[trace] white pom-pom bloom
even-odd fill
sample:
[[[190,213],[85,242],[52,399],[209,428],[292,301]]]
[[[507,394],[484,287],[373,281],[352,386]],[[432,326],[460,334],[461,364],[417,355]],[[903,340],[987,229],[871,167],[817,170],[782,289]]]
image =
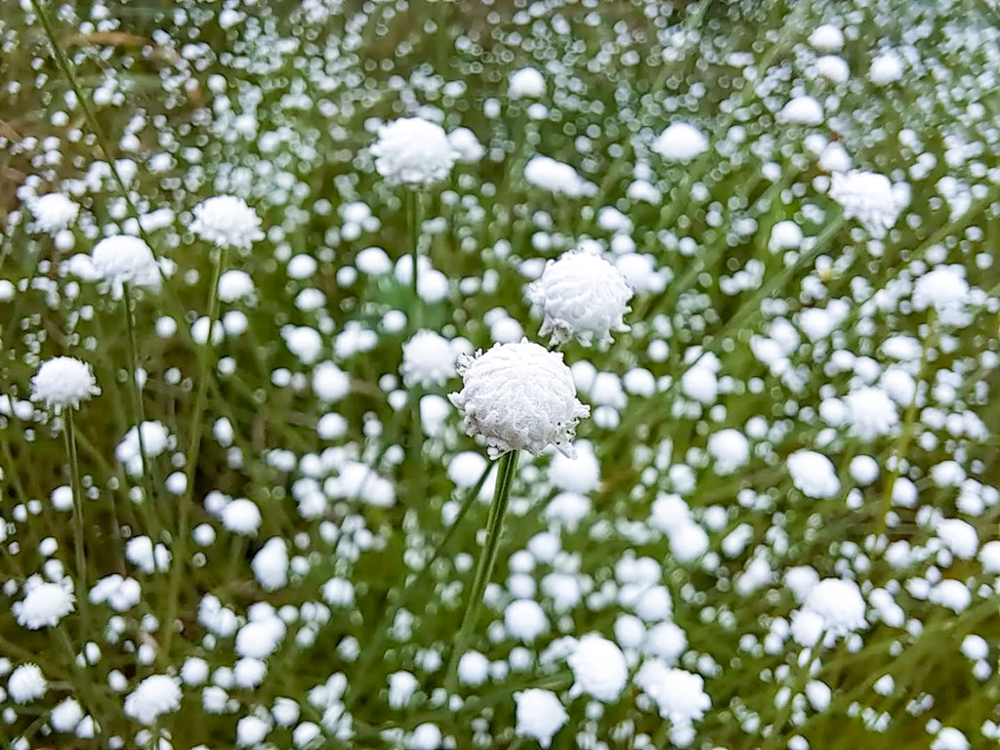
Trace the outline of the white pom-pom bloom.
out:
[[[438,124],[419,118],[401,118],[380,127],[378,131],[378,140],[370,147],[370,151],[376,158],[376,171],[390,184],[429,185],[444,179],[450,172],[458,156],[457,152],[450,143],[444,130]]]
[[[534,67],[526,67],[516,71],[510,76],[508,92],[511,99],[528,98],[538,98],[544,95],[546,89],[545,80],[541,73]]]
[[[529,689],[514,693],[516,705],[516,721],[515,734],[536,740],[542,748],[549,748],[553,737],[567,722],[568,714],[556,695],[552,691],[541,689]]]
[[[891,50],[880,55],[872,61],[868,76],[871,81],[877,85],[886,85],[901,80],[904,73],[904,64],[902,58],[895,52]]]
[[[847,409],[847,418],[850,434],[866,441],[891,433],[899,422],[896,404],[883,389],[875,387],[862,387],[851,392],[843,399]]]
[[[47,682],[41,670],[36,664],[30,663],[19,666],[11,674],[7,683],[7,692],[14,703],[25,704],[33,701],[43,696],[47,690]]]
[[[572,445],[578,420],[589,415],[589,408],[576,399],[576,390],[571,371],[564,363],[562,354],[552,352],[525,339],[518,343],[497,344],[485,353],[480,352],[474,357],[463,355],[459,358],[458,371],[465,385],[460,392],[450,394],[449,398],[463,415],[465,432],[471,436],[481,436],[485,439],[489,456],[494,459],[509,451],[523,449],[537,455],[550,443],[570,458],[576,455]]]
[[[822,51],[831,52],[839,51],[843,47],[844,41],[844,36],[842,31],[837,27],[829,24],[825,24],[818,27],[811,32],[808,38],[809,43],[815,48]]]
[[[455,363],[455,352],[450,341],[437,333],[429,330],[420,330],[410,340],[403,344],[403,360],[400,369],[405,386],[410,387],[418,384],[424,387],[443,386],[448,380],[456,375]]]
[[[823,631],[835,635],[843,635],[867,627],[865,615],[866,606],[857,584],[849,580],[829,578],[821,581],[812,588],[806,598],[804,609],[823,618]]]
[[[794,486],[806,496],[819,499],[831,498],[838,494],[841,486],[833,464],[828,457],[816,452],[807,450],[799,450],[789,456],[787,460],[787,464]]]
[[[950,266],[938,266],[919,277],[914,284],[912,299],[914,309],[921,311],[932,306],[942,322],[951,325],[966,325],[969,321],[965,309],[970,297],[970,288],[964,276],[964,268],[958,264]]]
[[[457,154],[457,159],[463,162],[470,163],[475,163],[480,161],[486,150],[479,141],[473,131],[464,127],[458,127],[448,133],[447,137],[451,146]]]
[[[586,180],[570,165],[556,160],[547,156],[539,155],[532,158],[524,167],[524,176],[526,181],[531,184],[558,194],[563,194],[573,197],[577,197],[596,194],[597,186]]]
[[[180,705],[181,693],[179,682],[176,678],[165,675],[154,675],[144,679],[133,692],[126,697],[124,704],[124,710],[126,715],[148,726],[153,725],[161,715],[178,710]]]
[[[628,677],[628,668],[624,654],[615,643],[597,634],[592,633],[583,636],[579,641],[573,653],[568,657],[567,661],[573,673],[575,681],[570,695],[586,694],[603,702],[613,702],[617,699],[626,685]]]
[[[67,228],[76,218],[79,212],[79,205],[62,193],[50,193],[30,201],[28,205],[38,229],[44,232],[52,233]]]
[[[289,563],[287,544],[285,540],[279,537],[273,537],[267,541],[258,553],[254,557],[251,564],[255,577],[266,590],[273,591],[286,586]]]
[[[829,196],[843,207],[844,217],[857,219],[868,232],[877,239],[884,237],[886,231],[895,225],[902,207],[898,195],[889,179],[884,175],[864,170],[852,170],[845,173],[833,173]]]
[[[619,270],[613,265],[599,256],[584,251],[570,251],[557,260],[548,262],[540,278],[528,286],[527,299],[544,316],[540,336],[550,336],[550,345],[562,344],[574,338],[587,347],[594,343],[603,348],[613,341],[611,333],[629,331],[629,326],[624,323],[624,315],[630,310],[628,302],[634,294]]]
[[[97,276],[111,284],[115,297],[120,296],[123,283],[157,289],[161,282],[160,269],[149,246],[140,238],[127,235],[116,235],[102,239],[93,249],[90,258],[93,269]]]
[[[260,228],[261,221],[254,210],[242,199],[228,194],[210,198],[196,206],[193,211],[194,219],[189,228],[202,239],[221,248],[234,248],[248,251],[253,243],[264,238],[264,234]]]
[[[780,116],[781,121],[792,124],[812,126],[822,124],[825,118],[822,106],[816,99],[810,96],[802,95],[794,98],[787,103],[781,111]]]
[[[668,161],[686,163],[691,161],[706,151],[709,145],[708,140],[704,134],[694,126],[684,122],[678,122],[670,125],[655,139],[651,146],[652,150]]]
[[[14,603],[12,609],[16,617],[18,624],[30,630],[35,630],[56,625],[65,616],[74,610],[74,595],[61,585],[54,583],[40,583],[31,587],[30,583],[26,587],[26,595],[23,601]]]
[[[715,469],[717,473],[723,475],[732,473],[747,462],[750,454],[748,441],[744,434],[734,429],[724,429],[711,435],[708,440],[707,448],[709,453],[715,460]]]
[[[679,669],[668,667],[664,661],[658,658],[646,660],[636,675],[635,682],[657,705],[660,715],[675,724],[684,724],[701,719],[711,705],[711,700],[704,690],[704,682],[702,676]]]
[[[101,393],[90,365],[72,357],[61,356],[43,362],[32,379],[31,401],[42,401],[58,415],[66,407],[78,408],[81,401],[85,401]]]

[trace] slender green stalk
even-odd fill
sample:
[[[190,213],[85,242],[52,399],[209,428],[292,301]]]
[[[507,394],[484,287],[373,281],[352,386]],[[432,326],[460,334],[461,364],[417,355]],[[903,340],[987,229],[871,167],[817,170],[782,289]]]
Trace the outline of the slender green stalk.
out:
[[[512,450],[502,456],[499,462],[498,475],[492,502],[490,507],[486,531],[487,537],[477,565],[476,574],[461,626],[457,636],[446,678],[452,688],[457,677],[458,662],[466,650],[477,623],[485,591],[491,577],[498,553],[503,519],[508,505],[517,465],[518,451]]]
[[[815,645],[810,648],[804,662],[799,667],[787,701],[780,710],[763,745],[762,750],[776,750],[784,745],[783,740],[787,740],[781,733],[792,713],[795,696],[803,692],[809,680],[812,671],[812,667],[822,651],[823,639],[826,633],[821,633]]]
[[[83,496],[80,484],[80,475],[75,436],[75,428],[72,408],[66,410],[64,435],[70,474],[73,500],[74,540],[78,592],[77,596],[81,617],[81,633],[88,633],[89,619],[88,579],[85,552],[85,535],[82,504]]]
[[[125,325],[129,351],[128,363],[129,389],[132,394],[136,427],[145,493],[143,505],[147,510],[147,518],[154,525],[149,530],[151,534],[159,534],[159,525],[153,504],[155,497],[155,491],[148,454],[145,447],[142,426],[146,420],[141,386],[138,381],[139,356],[132,307],[132,294],[128,284],[123,284],[123,294]]]
[[[170,664],[170,651],[179,605],[179,596],[181,577],[185,566],[190,522],[190,508],[194,501],[194,474],[198,462],[209,386],[213,374],[214,356],[213,333],[220,314],[219,283],[226,256],[225,248],[220,248],[216,254],[208,301],[208,324],[206,340],[201,349],[198,388],[191,418],[191,427],[185,459],[186,485],[184,495],[179,499],[178,526],[177,534],[173,541],[173,558],[167,600],[167,615],[163,623],[165,628],[162,653],[166,661]]]
[[[421,213],[421,194],[418,188],[410,188],[408,192],[409,212],[408,218],[411,232],[411,246],[412,274],[411,283],[413,295],[412,307],[409,318],[409,328],[411,335],[419,331],[423,324],[423,304],[420,296],[418,283],[419,251],[422,218]]]

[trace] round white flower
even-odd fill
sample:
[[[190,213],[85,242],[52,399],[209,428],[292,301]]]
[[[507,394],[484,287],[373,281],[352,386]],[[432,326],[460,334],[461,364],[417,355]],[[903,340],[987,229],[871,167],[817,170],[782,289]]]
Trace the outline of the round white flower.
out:
[[[844,403],[847,408],[847,418],[849,425],[849,433],[863,440],[869,441],[892,432],[899,422],[896,405],[884,389],[874,387],[864,387],[851,391],[844,399]]]
[[[781,111],[779,120],[791,124],[813,126],[822,124],[825,118],[822,106],[816,99],[810,96],[802,95],[794,98],[787,103]]]
[[[32,379],[31,401],[42,401],[58,415],[64,407],[78,408],[81,401],[85,401],[101,393],[90,365],[72,357],[60,356],[43,362]]]
[[[455,363],[455,352],[450,341],[437,333],[429,330],[420,330],[403,345],[403,357],[400,369],[405,386],[410,387],[418,384],[424,387],[442,386],[456,374]]]
[[[126,697],[124,704],[124,710],[126,715],[148,726],[153,725],[161,715],[175,711],[180,707],[181,692],[179,682],[176,678],[165,675],[154,675],[144,679],[133,692]]]
[[[526,181],[533,185],[557,194],[564,194],[570,197],[577,197],[593,195],[597,190],[597,186],[586,180],[570,165],[556,160],[547,156],[539,155],[534,157],[524,166],[524,176]]]
[[[71,732],[75,730],[84,717],[82,709],[77,701],[72,698],[67,698],[57,705],[52,711],[50,718],[50,722],[54,730],[58,732]]]
[[[514,693],[516,705],[516,721],[515,734],[535,739],[543,749],[550,747],[552,739],[568,720],[568,714],[556,695],[552,691],[541,689],[529,689]]]
[[[709,144],[707,137],[694,126],[684,122],[678,122],[670,125],[655,139],[651,146],[652,150],[668,161],[686,163],[691,161],[708,150]]]
[[[635,682],[657,705],[660,715],[675,724],[682,725],[701,719],[711,705],[711,700],[704,690],[704,681],[701,676],[684,670],[668,667],[664,661],[658,658],[645,660],[636,675]]]
[[[709,454],[715,459],[715,472],[723,475],[732,473],[746,463],[750,456],[749,442],[743,433],[734,429],[724,429],[712,434],[709,438],[707,446]]]
[[[516,71],[510,76],[508,92],[511,99],[528,98],[539,98],[545,94],[546,87],[545,80],[541,73],[535,67],[526,67]]]
[[[267,541],[261,549],[254,557],[251,564],[255,577],[266,590],[273,591],[286,586],[289,563],[287,544],[285,540],[279,537],[273,537]]]
[[[890,50],[880,55],[873,60],[868,74],[870,80],[877,85],[886,85],[901,80],[904,74],[904,64],[902,58],[894,51]]]
[[[90,258],[94,271],[99,277],[111,284],[115,291],[115,295],[119,297],[122,284],[129,284],[156,289],[161,283],[160,269],[150,248],[142,239],[128,235],[115,235],[103,239],[96,244],[92,251]]]
[[[628,304],[633,292],[618,269],[606,260],[589,252],[571,251],[563,255],[557,260],[548,262],[540,278],[528,286],[527,293],[528,301],[544,316],[540,336],[550,336],[550,345],[562,344],[574,338],[588,348],[593,342],[603,349],[613,341],[611,333],[629,331],[629,326],[624,323],[624,315],[630,311]]]
[[[843,635],[867,627],[865,616],[866,605],[857,585],[854,581],[831,578],[820,580],[809,592],[804,603],[804,609],[821,617],[823,621],[823,631],[837,635]]]
[[[836,474],[835,467],[830,459],[819,453],[807,450],[799,450],[790,455],[787,460],[787,464],[794,486],[806,496],[819,499],[832,498],[840,492],[840,482]]]
[[[902,207],[898,195],[889,179],[884,175],[864,170],[851,170],[845,173],[833,173],[829,194],[832,199],[842,206],[846,219],[857,219],[868,232],[877,239],[884,237],[886,231],[895,225]]]
[[[459,153],[450,144],[444,130],[438,124],[416,117],[398,119],[379,128],[377,140],[369,149],[376,158],[376,171],[390,184],[429,185],[444,179],[450,172]]]
[[[964,276],[964,268],[958,264],[951,266],[939,266],[920,276],[913,285],[912,300],[914,308],[920,312],[932,306],[943,323],[954,325],[966,325],[970,317],[964,312],[970,296],[970,287]]]
[[[456,153],[458,160],[468,163],[475,163],[479,161],[485,153],[485,149],[471,130],[464,127],[459,127],[449,132],[447,136],[449,143]]]
[[[597,634],[592,633],[583,636],[578,642],[575,651],[566,659],[576,679],[570,693],[577,695],[584,693],[603,702],[614,702],[624,689],[628,678],[628,669],[624,654],[615,643]]]
[[[485,438],[489,455],[492,459],[512,450],[525,449],[536,455],[551,443],[564,454],[573,457],[575,453],[572,444],[578,420],[589,415],[589,408],[578,401],[571,370],[564,364],[562,354],[551,352],[525,339],[518,343],[497,344],[485,353],[479,352],[475,357],[461,356],[457,368],[465,384],[460,392],[450,394],[449,398],[463,415],[466,434]]]
[[[260,230],[261,221],[254,210],[241,198],[229,195],[211,197],[198,205],[193,210],[194,219],[189,228],[202,239],[221,248],[232,248],[248,250],[254,242],[264,238],[264,233]]]
[[[56,583],[42,583],[32,586],[26,586],[26,595],[23,601],[14,603],[13,608],[18,624],[30,630],[35,630],[56,625],[65,616],[74,610],[74,597],[71,591]]]
[[[50,193],[34,199],[28,203],[28,207],[32,214],[38,229],[44,232],[53,233],[66,228],[77,218],[79,211],[79,205],[62,193]]]
[[[843,47],[844,41],[844,36],[842,31],[837,27],[830,24],[825,24],[818,27],[811,32],[808,38],[809,44],[820,51],[831,52],[839,51]]]
[[[36,664],[28,663],[18,667],[11,673],[7,683],[7,692],[10,698],[17,704],[24,704],[29,703],[43,696],[47,691],[47,682],[41,670]]]

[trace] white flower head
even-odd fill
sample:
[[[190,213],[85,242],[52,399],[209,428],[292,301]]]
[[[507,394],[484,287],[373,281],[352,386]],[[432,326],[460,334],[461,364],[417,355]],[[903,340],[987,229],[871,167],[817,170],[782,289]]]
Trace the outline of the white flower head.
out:
[[[62,193],[50,193],[34,199],[28,203],[28,207],[32,214],[37,228],[44,232],[53,233],[66,228],[77,218],[79,211],[79,205]]]
[[[691,124],[684,122],[678,122],[670,125],[655,139],[651,147],[653,151],[657,153],[667,161],[685,163],[689,162],[708,150],[709,144],[707,137],[699,130]]]
[[[899,422],[896,406],[884,389],[876,387],[863,387],[852,391],[843,399],[847,410],[847,418],[850,433],[864,441],[869,441],[891,433]]]
[[[124,710],[126,715],[148,726],[153,725],[161,714],[177,711],[180,706],[181,693],[179,679],[165,675],[154,675],[144,679],[133,692],[126,697],[124,704]]]
[[[825,118],[822,106],[815,98],[805,95],[801,95],[793,98],[784,106],[780,113],[779,119],[783,122],[796,125],[813,126],[822,124]]]
[[[625,656],[617,644],[595,633],[590,633],[579,639],[575,651],[566,659],[576,679],[570,693],[578,695],[584,693],[601,701],[610,703],[616,701],[626,685],[628,678],[628,669]]]
[[[656,703],[661,716],[676,724],[684,724],[696,720],[700,720],[711,705],[711,700],[704,690],[704,681],[701,675],[670,667],[662,659],[652,658],[645,661],[635,677],[635,683]]]
[[[12,609],[19,625],[30,630],[35,630],[56,625],[65,616],[74,610],[74,595],[60,584],[44,582],[33,585],[28,583],[24,600],[13,604]]]
[[[564,362],[562,354],[549,351],[524,339],[518,343],[497,344],[484,353],[480,351],[474,357],[460,356],[457,369],[464,382],[462,391],[448,395],[451,402],[462,414],[467,435],[485,437],[489,456],[494,459],[509,451],[523,449],[537,455],[550,443],[570,458],[576,455],[572,443],[578,421],[589,415],[590,409],[578,400],[571,370]]]
[[[400,369],[405,386],[410,387],[418,384],[424,387],[442,386],[456,374],[455,363],[455,352],[450,341],[436,332],[422,329],[402,345],[403,357]]]
[[[857,219],[873,238],[880,239],[885,236],[886,231],[895,225],[903,206],[899,194],[890,181],[885,175],[863,170],[851,170],[845,173],[833,173],[829,194],[832,199],[842,206],[846,219]]]
[[[804,609],[820,616],[823,620],[823,631],[835,635],[842,635],[862,629],[868,625],[865,617],[866,605],[857,585],[854,581],[830,578],[818,582],[809,592],[804,603]]]
[[[26,704],[44,696],[48,687],[47,682],[40,668],[35,663],[27,663],[18,667],[11,673],[7,683],[7,692],[15,704]]]
[[[535,739],[542,748],[549,748],[553,737],[565,724],[569,717],[561,702],[553,692],[543,689],[529,689],[514,693],[516,705],[516,735]]]
[[[202,239],[221,248],[234,248],[242,250],[249,250],[253,243],[264,238],[264,233],[260,230],[261,221],[254,209],[241,198],[229,195],[220,195],[208,199],[197,205],[193,211],[194,220],[190,223],[190,229]]]
[[[508,92],[511,99],[528,98],[538,98],[544,96],[546,88],[545,80],[542,74],[534,67],[525,67],[516,71],[510,76]]]
[[[161,271],[149,246],[140,238],[128,235],[115,235],[103,239],[95,245],[90,256],[90,260],[97,277],[109,283],[112,287],[115,298],[121,296],[122,285],[127,284],[149,288],[158,289],[161,283]]]
[[[933,268],[918,278],[914,284],[912,295],[913,308],[920,311],[933,307],[942,322],[949,325],[966,325],[971,321],[966,309],[970,299],[970,287],[964,276],[964,269],[961,265],[942,266]]]
[[[466,163],[475,163],[479,161],[485,153],[485,149],[477,138],[474,132],[467,128],[463,127],[458,127],[448,133],[447,137],[451,146],[457,154],[457,159]]]
[[[597,186],[586,180],[570,165],[547,156],[538,155],[531,158],[524,168],[524,177],[527,182],[533,185],[557,194],[564,194],[570,197],[590,196],[596,194]]]
[[[96,382],[91,365],[73,357],[61,356],[43,362],[32,379],[32,387],[31,400],[43,402],[58,415],[65,407],[79,408],[80,402],[100,394],[101,390]]]
[[[379,128],[377,141],[370,146],[370,151],[376,158],[376,171],[390,184],[428,185],[438,182],[448,176],[459,154],[449,141],[445,131],[437,124],[418,117],[398,119]]]
[[[841,485],[832,462],[829,458],[822,454],[808,450],[798,450],[790,455],[787,460],[788,469],[795,487],[806,496],[819,499],[827,499],[836,496],[840,491]]]
[[[618,269],[600,256],[581,251],[571,251],[547,263],[541,277],[529,286],[527,292],[528,301],[544,316],[540,336],[550,336],[550,345],[558,345],[575,338],[588,348],[594,342],[602,349],[612,342],[611,331],[624,332],[630,330],[622,318],[630,310],[628,303],[634,293]]]

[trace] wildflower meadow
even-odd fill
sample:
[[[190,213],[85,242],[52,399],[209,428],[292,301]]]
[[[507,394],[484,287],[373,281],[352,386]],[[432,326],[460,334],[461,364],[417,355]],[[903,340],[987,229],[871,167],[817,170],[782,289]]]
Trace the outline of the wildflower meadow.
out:
[[[1000,10],[987,0],[4,0],[0,27],[0,747],[15,750],[401,749],[406,750],[975,750],[1000,747],[1000,265]]]

